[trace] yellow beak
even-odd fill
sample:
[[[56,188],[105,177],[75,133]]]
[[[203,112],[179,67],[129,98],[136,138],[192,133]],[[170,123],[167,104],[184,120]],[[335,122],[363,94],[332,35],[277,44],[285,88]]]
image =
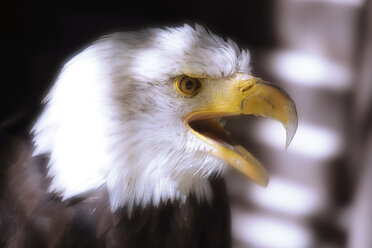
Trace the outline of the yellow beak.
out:
[[[297,114],[295,105],[291,98],[284,91],[273,85],[264,82],[258,78],[243,74],[237,74],[236,77],[225,82],[226,87],[215,91],[205,105],[198,110],[188,115],[185,119],[186,124],[197,137],[209,144],[211,148],[210,153],[215,156],[225,161],[232,166],[258,184],[264,186],[268,184],[269,178],[265,169],[257,159],[244,148],[231,139],[219,124],[215,117],[238,115],[252,115],[272,118],[282,123],[286,130],[287,135],[286,148],[293,138],[297,128]]]

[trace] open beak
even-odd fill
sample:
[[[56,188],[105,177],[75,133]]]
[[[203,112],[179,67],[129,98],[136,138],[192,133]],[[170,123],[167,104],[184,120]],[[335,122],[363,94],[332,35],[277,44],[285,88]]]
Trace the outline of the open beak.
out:
[[[197,111],[191,113],[185,119],[186,124],[196,136],[211,146],[210,153],[215,156],[225,161],[232,166],[258,184],[264,186],[268,184],[269,178],[265,169],[257,159],[243,147],[234,141],[225,131],[221,126],[216,118],[227,116],[240,115],[252,115],[272,118],[282,123],[286,130],[287,137],[286,142],[286,148],[289,145],[297,129],[297,114],[295,105],[292,99],[281,89],[265,82],[260,79],[244,74],[237,74],[235,78],[231,79],[226,82],[227,88],[222,88],[214,92],[207,104]]]

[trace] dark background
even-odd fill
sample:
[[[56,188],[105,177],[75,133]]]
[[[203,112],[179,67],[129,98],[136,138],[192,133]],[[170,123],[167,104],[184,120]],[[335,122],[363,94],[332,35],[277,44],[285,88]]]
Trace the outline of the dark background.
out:
[[[110,32],[136,30],[148,27],[179,26],[185,23],[191,24],[198,23],[207,27],[216,33],[224,37],[229,37],[237,41],[240,46],[247,48],[270,46],[275,43],[274,37],[270,28],[272,20],[271,7],[273,1],[229,1],[221,2],[209,0],[210,1],[137,1],[105,2],[100,4],[92,2],[76,2],[70,5],[59,1],[47,4],[37,3],[30,1],[6,1],[1,3],[1,46],[2,50],[1,63],[2,73],[0,94],[0,123],[10,127],[13,131],[22,133],[37,113],[43,96],[55,78],[63,63],[77,52],[99,37]]]

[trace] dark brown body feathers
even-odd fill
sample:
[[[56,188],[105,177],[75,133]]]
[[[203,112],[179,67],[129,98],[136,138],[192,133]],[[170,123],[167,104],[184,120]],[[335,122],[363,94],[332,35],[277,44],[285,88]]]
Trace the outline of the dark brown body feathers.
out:
[[[46,169],[47,158],[39,157],[32,157],[32,146],[20,138],[16,138],[0,133],[0,247],[36,247],[40,248],[47,247],[152,247],[230,247],[230,222],[228,202],[225,186],[223,179],[215,179],[211,181],[215,198],[212,204],[198,204],[195,198],[190,196],[185,204],[177,203],[163,203],[158,207],[148,206],[144,209],[136,206],[130,218],[125,208],[111,214],[106,189],[102,187],[94,192],[63,202],[56,196],[47,192],[49,182]]]

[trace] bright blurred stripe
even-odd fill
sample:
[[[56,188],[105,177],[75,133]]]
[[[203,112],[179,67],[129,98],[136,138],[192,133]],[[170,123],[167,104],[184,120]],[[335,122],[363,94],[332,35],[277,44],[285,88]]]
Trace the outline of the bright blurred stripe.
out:
[[[250,187],[249,193],[251,201],[260,207],[258,208],[263,208],[283,214],[299,217],[306,217],[322,208],[323,195],[314,188],[308,187],[275,177],[271,177],[270,182],[267,188],[257,187]]]
[[[313,53],[309,53],[298,51],[290,51],[285,50],[269,54],[266,59],[268,62],[272,71],[283,81],[294,84],[299,84],[311,87],[323,88],[343,92],[349,90],[351,86],[352,73],[350,68],[326,59],[325,57],[319,56]]]
[[[324,159],[331,158],[339,154],[342,148],[342,140],[339,134],[332,130],[313,125],[309,123],[302,123],[300,122],[296,133],[292,142],[289,146],[288,151],[316,159]],[[257,122],[254,134],[258,141],[262,141],[267,145],[280,149],[284,149],[285,145],[285,130],[279,123],[269,120],[262,120]]]
[[[303,3],[304,2],[309,2],[314,3],[319,2],[335,4],[348,6],[353,7],[360,7],[364,5],[365,4],[365,0],[302,0]],[[302,2],[298,0],[295,0],[293,1],[300,2]]]
[[[296,222],[288,220],[261,214],[248,214],[234,209],[232,216],[233,230],[234,239],[248,247],[273,248],[293,248],[312,247],[313,239],[310,231],[306,226]]]

